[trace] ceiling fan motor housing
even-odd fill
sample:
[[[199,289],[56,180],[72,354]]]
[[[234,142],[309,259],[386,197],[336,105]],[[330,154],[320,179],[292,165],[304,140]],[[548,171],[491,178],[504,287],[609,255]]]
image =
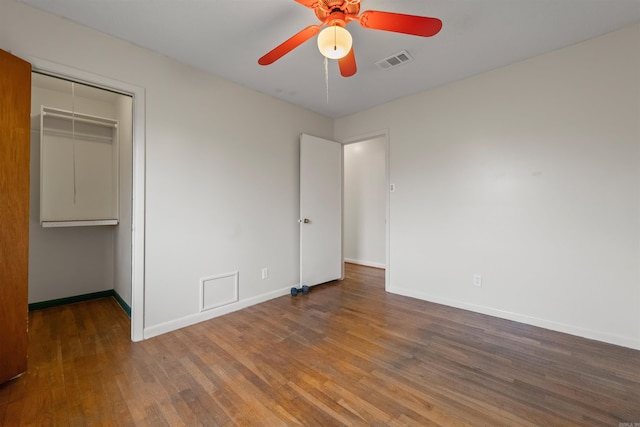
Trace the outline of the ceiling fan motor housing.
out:
[[[342,26],[346,25],[347,21],[351,21],[346,17],[351,17],[357,20],[357,16],[360,10],[360,3],[351,3],[347,1],[323,1],[324,7],[316,7],[314,10],[316,15],[321,22],[327,22],[327,25],[336,25],[331,23],[331,22],[338,19],[342,19]]]

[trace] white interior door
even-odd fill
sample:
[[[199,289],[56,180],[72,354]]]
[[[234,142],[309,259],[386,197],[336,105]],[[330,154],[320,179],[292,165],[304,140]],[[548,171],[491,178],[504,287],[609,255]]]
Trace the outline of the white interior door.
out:
[[[337,142],[302,134],[300,142],[301,161],[300,166],[300,257],[301,285],[311,286],[342,278],[342,145]]]

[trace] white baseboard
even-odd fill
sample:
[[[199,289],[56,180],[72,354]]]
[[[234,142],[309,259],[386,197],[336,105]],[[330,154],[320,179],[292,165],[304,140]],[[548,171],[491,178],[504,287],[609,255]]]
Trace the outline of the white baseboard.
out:
[[[380,263],[368,261],[359,260],[348,258],[344,258],[344,262],[361,265],[365,266],[378,268],[382,269],[386,269],[386,265],[384,263]]]
[[[582,328],[575,326],[530,316],[506,311],[493,308],[435,296],[413,290],[391,286],[387,286],[386,290],[391,293],[419,299],[496,317],[586,338],[635,349],[640,351],[640,339],[636,339]],[[143,336],[146,339],[179,329],[236,311],[263,302],[285,295],[290,294],[291,286],[281,289],[206,311],[197,313],[167,322],[145,328]]]
[[[557,322],[512,312],[502,310],[439,297],[416,291],[399,287],[387,286],[386,290],[391,293],[410,297],[474,312],[539,327],[555,331],[612,344],[640,350],[640,339],[631,338],[592,330]]]
[[[267,293],[219,307],[196,313],[177,319],[156,325],[144,328],[143,338],[146,339],[179,329],[217,317],[263,302],[285,295],[290,294],[292,285],[289,287],[280,289]]]

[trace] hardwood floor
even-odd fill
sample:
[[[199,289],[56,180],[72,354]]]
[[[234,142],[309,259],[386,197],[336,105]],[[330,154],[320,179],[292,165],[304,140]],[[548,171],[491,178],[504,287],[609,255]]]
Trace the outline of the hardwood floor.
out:
[[[0,387],[0,424],[7,426],[101,426],[294,425],[317,426],[347,425],[542,426],[598,425],[611,426],[640,423],[640,352],[383,292],[384,271],[347,264],[345,281],[314,287],[308,296],[286,296],[136,344],[129,341],[129,321],[112,298],[31,312],[29,371],[22,377]]]

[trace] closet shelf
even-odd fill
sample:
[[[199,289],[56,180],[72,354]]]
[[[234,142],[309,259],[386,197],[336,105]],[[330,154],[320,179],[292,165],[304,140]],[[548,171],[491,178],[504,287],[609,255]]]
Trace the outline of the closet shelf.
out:
[[[40,123],[40,220],[42,227],[117,226],[119,222],[119,170],[118,125],[117,120],[41,106]]]
[[[67,227],[92,226],[111,226],[118,225],[119,221],[115,219],[111,220],[80,220],[58,221],[43,221],[40,225],[44,228]]]
[[[112,143],[114,137],[110,136],[101,136],[87,133],[83,133],[61,130],[56,130],[52,129],[44,128],[43,133],[47,135],[62,137],[64,138],[77,139],[85,141],[92,141],[99,142]]]
[[[43,117],[51,117],[55,118],[92,124],[101,126],[110,127],[117,127],[117,121],[111,119],[103,118],[64,110],[42,107],[42,113]]]

